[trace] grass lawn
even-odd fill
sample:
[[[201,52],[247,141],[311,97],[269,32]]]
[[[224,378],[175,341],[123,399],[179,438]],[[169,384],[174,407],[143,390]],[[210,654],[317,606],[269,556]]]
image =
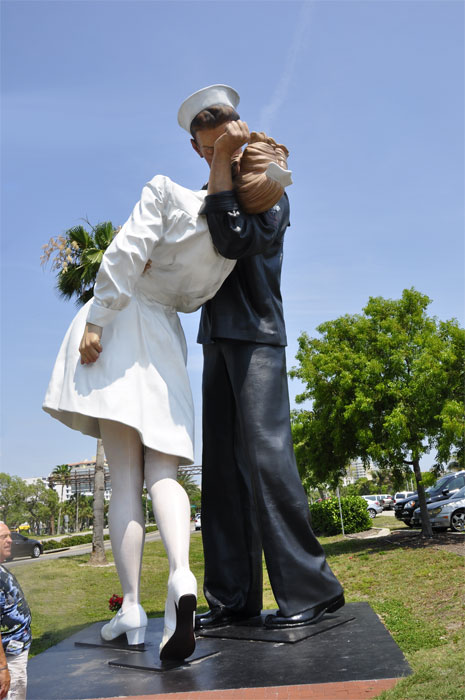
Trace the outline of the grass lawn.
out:
[[[403,543],[386,538],[371,540],[344,539],[338,536],[321,539],[331,566],[344,586],[347,602],[367,601],[381,618],[405,654],[414,672],[413,676],[401,681],[395,688],[380,695],[381,700],[463,700],[465,689],[463,677],[464,645],[464,606],[462,596],[465,558],[457,554],[428,547],[413,547],[407,537]],[[86,565],[88,555],[46,561],[46,555],[40,562],[16,569],[15,574],[22,585],[33,614],[33,642],[31,654],[36,654],[91,623],[110,619],[108,600],[113,593],[121,594],[115,567],[93,569]],[[146,543],[143,564],[141,602],[149,616],[163,616],[168,567],[167,559],[161,542]],[[203,570],[203,553],[200,533],[193,533],[191,543],[191,564],[201,589]],[[265,570],[264,582],[264,608],[276,608]],[[376,527],[389,527],[385,520],[398,530],[401,524],[388,516],[379,516],[372,525]],[[207,608],[205,599],[199,595],[199,611]]]
[[[372,527],[379,528],[386,528],[392,530],[409,529],[407,525],[403,521],[399,520],[393,516],[389,516],[381,514],[372,519]]]

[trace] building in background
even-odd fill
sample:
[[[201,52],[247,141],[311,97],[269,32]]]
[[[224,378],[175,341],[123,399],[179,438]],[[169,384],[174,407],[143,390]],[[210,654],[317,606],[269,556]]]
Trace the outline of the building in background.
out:
[[[347,469],[346,475],[342,478],[342,485],[345,486],[356,483],[357,480],[361,478],[365,478],[371,481],[373,478],[372,470],[369,468],[365,468],[361,460],[353,460],[349,465]]]
[[[95,460],[85,460],[78,462],[69,464],[71,471],[68,483],[63,485],[55,479],[52,471],[48,477],[40,477],[24,478],[23,481],[28,484],[42,482],[47,486],[53,485],[54,490],[57,492],[60,501],[69,501],[72,496],[76,493],[87,496],[93,496],[95,465]],[[108,464],[105,458],[104,466],[105,484],[104,496],[105,500],[110,500],[111,494],[111,483]],[[180,472],[186,472],[193,476],[195,481],[200,480],[201,472],[201,466],[197,465],[180,466]]]
[[[55,479],[52,471],[48,477],[41,477],[27,478],[23,479],[24,483],[31,484],[42,481],[47,487],[51,485],[57,493],[61,502],[69,501],[72,496],[77,493],[87,496],[93,496],[95,465],[95,459],[93,460],[85,460],[67,465],[71,468],[68,484],[67,483],[62,486],[61,482]],[[104,499],[109,501],[111,494],[111,484],[108,465],[105,459],[104,467],[105,481]]]

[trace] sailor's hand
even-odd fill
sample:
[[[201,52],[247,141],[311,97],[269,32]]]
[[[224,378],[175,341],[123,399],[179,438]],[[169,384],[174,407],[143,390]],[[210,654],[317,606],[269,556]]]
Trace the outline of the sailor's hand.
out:
[[[79,348],[79,351],[81,355],[81,364],[89,364],[96,361],[102,351],[102,347],[100,341],[102,333],[102,327],[87,322]]]
[[[214,142],[215,155],[217,154],[226,155],[230,157],[236,154],[244,144],[248,142],[250,135],[249,129],[247,123],[242,120],[227,122],[225,132]]]

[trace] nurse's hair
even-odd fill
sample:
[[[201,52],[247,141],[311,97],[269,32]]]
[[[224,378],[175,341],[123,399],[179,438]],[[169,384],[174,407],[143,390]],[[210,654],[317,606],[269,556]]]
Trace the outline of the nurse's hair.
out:
[[[197,114],[191,123],[190,128],[191,134],[195,141],[197,131],[215,128],[225,123],[232,121],[236,121],[240,119],[239,115],[231,106],[219,104],[208,107]]]
[[[263,132],[251,132],[248,145],[233,165],[233,183],[241,208],[247,213],[255,214],[264,212],[273,207],[280,200],[284,193],[284,187],[276,180],[269,177],[266,171],[270,163],[275,163],[286,171],[289,152],[284,145],[276,143],[273,138],[269,137]]]

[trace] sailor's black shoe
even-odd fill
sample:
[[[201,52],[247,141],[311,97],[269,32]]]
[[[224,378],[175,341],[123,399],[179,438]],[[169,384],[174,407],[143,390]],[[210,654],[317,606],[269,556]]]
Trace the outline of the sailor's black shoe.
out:
[[[337,597],[317,605],[312,608],[303,611],[292,616],[285,616],[281,615],[279,610],[274,614],[267,615],[264,622],[264,626],[269,629],[280,629],[296,627],[315,624],[321,620],[326,613],[331,613],[342,607],[345,603],[344,594]]]
[[[249,613],[243,613],[229,610],[223,607],[217,606],[204,613],[200,613],[195,616],[195,630],[213,629],[248,620],[260,615],[260,611],[254,615]]]

